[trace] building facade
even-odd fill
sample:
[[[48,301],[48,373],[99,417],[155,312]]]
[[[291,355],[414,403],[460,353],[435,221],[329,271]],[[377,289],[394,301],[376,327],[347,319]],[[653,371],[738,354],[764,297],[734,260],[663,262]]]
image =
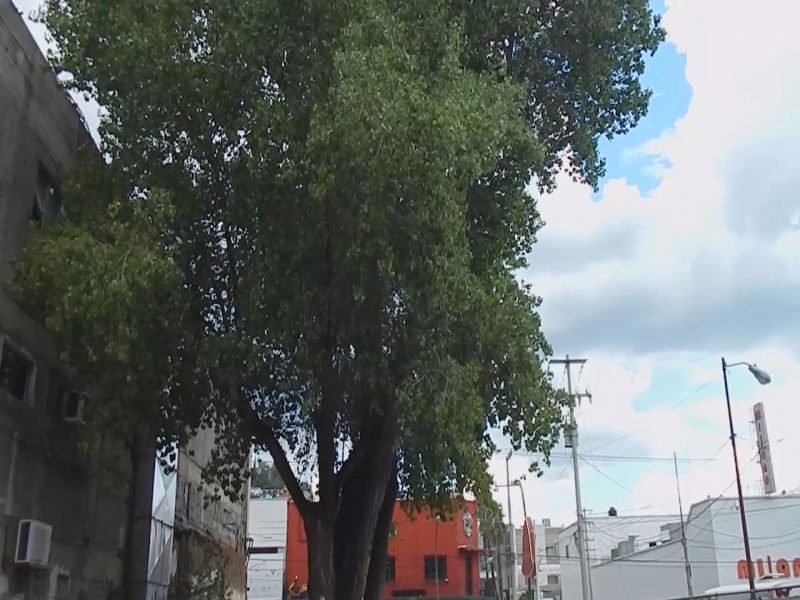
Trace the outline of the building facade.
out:
[[[562,528],[551,526],[550,519],[543,519],[542,524],[536,524],[535,532],[536,550],[536,574],[535,579],[538,598],[561,600],[561,563],[558,551],[558,545]]]
[[[523,540],[523,529],[519,527],[515,528],[516,555],[515,560],[516,570],[512,564],[512,560],[508,550],[510,543],[508,534],[499,548],[491,552],[499,566],[495,564],[495,575],[498,579],[498,585],[502,598],[510,598],[512,572],[516,571],[516,588],[518,597],[527,590],[538,598],[561,600],[561,562],[558,553],[558,546],[562,528],[552,526],[549,518],[534,523],[534,575],[526,579],[522,572]],[[484,579],[491,575],[485,567]]]
[[[619,540],[613,557],[593,562],[590,572],[594,598],[613,598],[621,600],[660,600],[690,596],[687,578],[687,561],[693,595],[724,590],[747,589],[747,571],[738,502],[736,498],[708,499],[693,505],[685,519],[686,557],[683,549],[680,520],[667,519],[658,529]],[[755,579],[765,585],[771,585],[780,579],[780,586],[800,586],[800,495],[777,495],[745,498],[745,506]],[[577,573],[568,579],[564,577],[563,600],[580,600],[580,579]]]
[[[198,598],[245,597],[246,505],[240,502],[209,502],[201,482],[201,472],[213,444],[213,436],[202,431],[179,456],[172,469],[161,468],[152,444],[141,442],[132,454],[121,450],[115,441],[96,449],[92,464],[80,450],[83,398],[71,387],[69,378],[60,367],[54,341],[43,325],[30,318],[8,295],[5,288],[20,250],[43,221],[58,218],[68,202],[58,191],[81,149],[94,144],[78,109],[60,85],[12,0],[0,0],[0,533],[0,599],[120,599],[126,589],[132,600],[161,600],[168,596]],[[199,571],[224,572],[225,591],[197,595],[174,584],[182,580],[203,584],[191,571],[193,564]]]
[[[59,85],[12,1],[0,0],[0,513],[3,555],[0,565],[0,598],[106,597],[117,592],[124,577],[123,553],[127,539],[122,525],[127,522],[133,474],[124,456],[93,472],[78,450],[80,416],[76,410],[66,413],[61,396],[69,391],[69,381],[59,369],[55,347],[46,328],[28,317],[9,297],[4,287],[11,275],[13,260],[41,221],[59,213],[61,200],[55,183],[67,172],[79,147],[92,142],[78,111]],[[33,540],[35,532],[37,542],[23,552],[20,545]]]
[[[409,516],[398,500],[394,512],[394,533],[389,544],[384,597],[465,597],[480,596],[478,526],[475,501],[466,501],[451,520],[439,520],[426,513]],[[285,574],[288,596],[303,597],[308,579],[307,542],[302,520],[294,503],[289,502],[287,515],[286,568]]]
[[[285,578],[288,508],[289,504],[287,495],[277,495],[273,497],[250,497],[249,526],[250,547],[247,573],[248,577],[247,586],[249,600],[281,600],[286,592]]]
[[[668,540],[662,530],[662,525],[679,521],[679,517],[672,515],[623,515],[610,514],[586,516],[586,538],[585,543],[588,548],[588,557],[590,568],[610,560],[619,552],[620,544],[624,549],[631,545],[636,550]],[[580,558],[577,523],[573,523],[561,530],[558,540],[558,553],[561,569],[561,591],[563,600],[581,600]]]

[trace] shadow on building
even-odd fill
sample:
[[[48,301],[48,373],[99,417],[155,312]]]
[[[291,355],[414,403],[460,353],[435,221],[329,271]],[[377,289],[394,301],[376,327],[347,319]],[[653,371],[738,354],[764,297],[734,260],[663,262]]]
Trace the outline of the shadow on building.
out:
[[[246,504],[227,501],[209,502],[202,484],[202,470],[214,443],[213,432],[203,431],[179,455],[171,470],[161,467],[152,444],[139,442],[133,455],[122,450],[116,441],[104,441],[95,448],[91,465],[80,450],[84,397],[71,386],[70,379],[60,367],[54,340],[45,327],[25,314],[4,289],[11,276],[13,260],[43,220],[58,218],[65,202],[58,189],[80,150],[94,146],[79,110],[61,87],[12,0],[0,0],[0,599],[119,599],[133,600],[245,598],[246,594],[245,554]]]

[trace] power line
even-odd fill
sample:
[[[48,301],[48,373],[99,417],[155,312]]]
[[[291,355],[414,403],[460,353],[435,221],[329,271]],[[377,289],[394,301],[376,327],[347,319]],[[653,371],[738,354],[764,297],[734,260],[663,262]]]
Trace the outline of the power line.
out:
[[[681,405],[693,396],[709,386],[713,382],[709,381],[694,389],[671,407],[673,409]],[[634,434],[637,430],[632,430],[600,446],[595,448],[595,451],[613,445]]]
[[[606,462],[641,463],[656,463],[660,462],[673,463],[673,457],[622,455],[608,455],[587,453],[578,455],[584,459]],[[514,455],[539,458],[545,458],[545,454],[541,452],[534,452],[521,450],[515,451],[512,449],[497,449],[494,453],[495,455],[506,454],[511,450]],[[678,457],[678,462],[710,462],[717,459],[713,456],[709,457]],[[572,455],[567,452],[556,451],[550,453],[548,457],[564,458],[568,458]]]
[[[612,477],[601,470],[584,457],[581,457],[582,462],[583,462],[595,471],[625,491],[629,493],[633,494],[634,492],[624,485]]]

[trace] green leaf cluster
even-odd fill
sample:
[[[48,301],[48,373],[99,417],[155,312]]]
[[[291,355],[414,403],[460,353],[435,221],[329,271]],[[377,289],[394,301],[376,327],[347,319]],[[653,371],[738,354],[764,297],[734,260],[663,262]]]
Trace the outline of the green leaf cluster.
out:
[[[359,468],[381,489],[391,468],[368,466],[395,463],[404,496],[441,507],[466,489],[485,495],[492,485],[485,464],[495,449],[488,431],[499,428],[516,447],[548,453],[558,439],[568,399],[554,388],[544,366],[551,349],[541,331],[538,296],[516,278],[542,224],[530,183],[548,189],[565,164],[577,177],[595,186],[604,169],[596,148],[600,137],[625,133],[646,111],[649,94],[639,82],[646,54],[654,51],[664,35],[646,0],[515,0],[511,2],[432,0],[197,0],[146,0],[124,4],[107,0],[48,0],[43,15],[58,49],[52,59],[72,76],[69,85],[95,97],[106,110],[101,129],[106,167],[78,176],[67,220],[38,236],[21,259],[17,283],[19,297],[42,314],[65,348],[65,360],[93,386],[104,404],[157,424],[164,443],[182,439],[199,426],[213,427],[216,435],[214,474],[234,492],[251,444],[272,454],[281,477],[308,517],[298,480],[308,469],[319,473],[321,515],[335,515],[341,489]],[[291,470],[287,450],[300,459],[299,473]],[[351,448],[350,460],[342,461],[341,447]]]

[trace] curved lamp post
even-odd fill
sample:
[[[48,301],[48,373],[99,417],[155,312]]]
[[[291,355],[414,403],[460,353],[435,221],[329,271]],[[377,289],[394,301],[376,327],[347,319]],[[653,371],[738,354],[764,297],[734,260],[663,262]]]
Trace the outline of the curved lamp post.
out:
[[[730,433],[730,438],[734,461],[741,525],[747,568],[750,596],[750,600],[756,600],[756,595],[753,568],[744,501],[736,446],[734,425],[732,415],[727,373],[729,368],[745,365],[759,384],[765,385],[771,382],[771,378],[768,373],[760,369],[756,365],[745,362],[740,362],[729,364],[728,364],[723,356],[721,360]]]

